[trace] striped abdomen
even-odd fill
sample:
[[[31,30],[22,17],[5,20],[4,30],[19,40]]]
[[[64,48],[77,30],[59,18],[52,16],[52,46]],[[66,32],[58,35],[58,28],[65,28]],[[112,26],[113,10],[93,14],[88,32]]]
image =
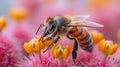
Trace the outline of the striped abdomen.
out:
[[[93,46],[92,40],[89,33],[83,28],[78,29],[77,27],[73,27],[68,33],[70,37],[75,38],[76,38],[79,44],[82,49],[90,52],[92,51],[92,44]]]

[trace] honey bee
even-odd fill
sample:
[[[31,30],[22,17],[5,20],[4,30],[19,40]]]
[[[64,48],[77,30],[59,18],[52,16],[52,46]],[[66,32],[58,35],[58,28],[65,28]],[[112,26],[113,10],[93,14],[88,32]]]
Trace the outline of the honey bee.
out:
[[[46,51],[51,49],[54,45],[55,44],[57,43],[60,38],[60,36],[65,36],[71,40],[74,40],[74,43],[72,53],[72,58],[75,63],[75,60],[77,57],[78,44],[83,50],[90,52],[91,52],[93,47],[92,48],[93,44],[93,43],[90,35],[86,29],[85,27],[103,27],[103,25],[90,21],[89,21],[86,19],[90,16],[86,15],[82,15],[70,16],[65,15],[63,16],[53,16],[46,19],[45,24],[41,24],[38,29],[36,33],[37,34],[39,29],[41,26],[41,25],[45,26],[43,28],[43,37],[42,35],[43,41],[46,40],[51,40],[53,37],[54,39],[53,43],[50,44],[44,52],[46,52]]]

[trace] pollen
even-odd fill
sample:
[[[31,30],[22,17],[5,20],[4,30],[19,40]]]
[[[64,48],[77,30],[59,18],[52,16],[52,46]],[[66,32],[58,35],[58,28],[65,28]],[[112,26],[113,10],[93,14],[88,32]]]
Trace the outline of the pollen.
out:
[[[89,32],[91,36],[92,37],[93,43],[99,43],[104,37],[105,36],[101,33],[97,31],[91,31]]]
[[[31,46],[26,42],[24,44],[24,50],[28,53],[32,53],[33,51]]]
[[[59,42],[59,43],[52,48],[51,51],[53,57],[59,59],[64,59],[68,57],[70,53],[70,46],[69,45],[63,46],[62,43]]]
[[[67,58],[70,52],[70,48],[67,44],[66,47],[67,48],[63,50],[63,57],[66,58]]]
[[[41,50],[42,49],[46,47],[44,46],[42,41],[40,40],[39,42],[39,38],[41,38],[41,36],[38,36],[38,38],[35,38],[31,40],[27,43],[26,41],[24,44],[24,48],[27,53],[35,53],[39,54]]]
[[[11,8],[9,11],[9,16],[14,19],[17,20],[21,20],[26,17],[28,12],[27,11],[26,9],[21,8],[19,9],[15,8]]]
[[[118,48],[118,46],[119,45],[115,44],[110,48],[109,54],[111,55],[115,53]]]
[[[6,20],[4,16],[0,16],[0,31],[2,31],[2,30],[6,25]]]
[[[58,56],[58,50],[55,48],[53,52],[53,56],[56,58],[58,58],[59,54]]]
[[[48,47],[52,42],[53,44],[54,39],[52,38],[51,40],[47,40],[43,41],[43,44],[46,46],[44,47]]]
[[[38,41],[37,39],[33,39],[27,43],[24,44],[24,48],[27,53],[34,53],[32,52],[39,54],[41,49],[40,45],[41,45]]]
[[[113,43],[113,41],[103,39],[103,40],[100,41],[98,47],[99,49],[105,56],[114,54],[117,50],[118,49],[118,45]]]
[[[41,47],[42,43],[37,40],[39,39],[32,39],[29,43],[32,47],[33,51],[38,54],[40,53],[40,51],[43,47],[42,45]]]
[[[43,48],[44,49],[46,47],[48,47],[52,42],[53,44],[54,39],[42,41],[42,39],[40,35],[38,37],[33,39],[28,42],[25,42],[24,45],[24,50],[28,53],[34,53],[39,54]],[[57,45],[53,46],[54,47],[50,50],[52,50],[52,54],[57,54],[55,53],[57,52],[58,53],[57,51],[55,52],[53,52],[53,48],[57,47],[55,46]],[[54,55],[56,58],[57,55],[56,56]],[[58,44],[58,43],[57,42],[57,44]],[[67,46],[67,48],[68,48],[68,47]]]
[[[104,52],[107,48],[105,41],[105,39],[104,39],[100,41],[98,46],[99,50]]]

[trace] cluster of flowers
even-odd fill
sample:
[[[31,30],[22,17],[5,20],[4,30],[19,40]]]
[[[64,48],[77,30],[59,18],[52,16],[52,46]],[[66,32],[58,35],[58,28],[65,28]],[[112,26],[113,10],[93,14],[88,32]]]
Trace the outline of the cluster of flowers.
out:
[[[29,38],[30,39],[31,37],[24,28],[20,27],[23,26],[19,23],[20,24],[14,23],[15,24],[14,26],[11,22],[10,24],[11,21],[12,19],[15,20],[14,22],[18,22],[22,20],[27,16],[27,13],[25,9],[19,9],[21,10],[15,9],[10,9],[9,13],[9,17],[12,18],[11,20],[10,18],[8,22],[8,17],[7,20],[4,16],[0,16],[0,67],[16,67],[20,64],[19,63],[18,61],[22,61],[21,60],[26,53],[23,49],[23,44],[26,40],[27,42]]]
[[[40,64],[44,62],[42,59],[44,57],[40,58],[42,56],[40,55],[44,53],[41,53],[42,49],[43,49],[49,46],[54,40],[55,39],[48,40],[50,41],[46,40],[42,42],[41,40],[41,36],[38,36],[38,38],[35,38],[31,40],[27,43],[27,42],[24,43],[24,47],[25,51],[29,54],[32,54],[39,55],[39,58],[38,58],[41,63],[38,63],[38,65],[47,66],[43,64]],[[59,42],[55,44],[54,45],[51,50],[50,53],[52,54],[51,58],[53,56],[55,58],[62,60],[68,57],[70,53],[70,46],[68,45],[66,45],[66,47],[63,46],[61,42]],[[49,64],[52,62],[48,61],[48,65]],[[34,64],[33,65],[33,66],[37,64],[36,63]]]
[[[94,49],[92,53],[88,53],[83,51],[79,49],[78,52],[78,56],[76,62],[76,64],[74,64],[71,56],[71,48],[72,44],[66,45],[66,46],[59,42],[53,46],[51,50],[45,53],[42,53],[43,50],[51,44],[54,40],[55,39],[51,39],[50,41],[45,40],[47,41],[42,42],[41,40],[41,36],[39,36],[36,38],[34,38],[28,42],[25,42],[23,47],[25,51],[26,52],[21,55],[25,57],[18,58],[16,57],[20,57],[16,55],[18,50],[13,49],[17,46],[12,45],[7,39],[1,38],[0,45],[0,51],[1,59],[4,59],[0,61],[0,66],[6,67],[4,66],[11,66],[30,67],[34,66],[37,67],[44,67],[53,66],[60,67],[79,66],[88,66],[92,67],[101,66],[111,67],[112,65],[110,61],[111,61],[111,58],[114,58],[114,61],[116,61],[112,64],[115,64],[119,66],[120,63],[114,55],[115,52],[119,54],[120,53],[116,52],[119,46],[116,44],[114,44],[112,40],[106,40],[104,39],[104,35],[102,33],[94,31],[91,31],[89,32],[92,38],[94,45]],[[1,28],[1,32],[3,30],[6,25],[6,21],[4,17],[0,17]],[[11,13],[12,18],[17,19],[15,20],[20,20],[20,18],[22,18],[25,16],[20,16],[19,11],[17,15],[17,10],[15,13],[13,12],[13,16]],[[100,58],[96,55],[100,54],[101,53],[102,53],[101,57],[104,59],[98,59]],[[98,49],[98,54],[95,54],[97,49]],[[119,30],[118,32],[118,40],[119,38]],[[19,19],[17,17],[15,16],[19,16]],[[114,56],[112,57],[111,56],[112,54]],[[23,11],[22,13],[24,13]],[[98,45],[95,45],[96,44]]]
[[[62,10],[61,11],[59,8],[60,4],[58,3],[54,5],[55,7],[50,6],[51,2],[48,0],[44,0],[50,4],[47,6],[43,4],[37,0],[21,0],[22,2],[22,6],[25,7],[26,7],[26,9],[20,8],[10,9],[9,12],[10,19],[7,22],[11,22],[11,20],[13,19],[17,21],[12,21],[13,22],[17,22],[19,23],[14,23],[15,27],[11,31],[11,27],[9,25],[13,23],[6,23],[6,21],[5,17],[0,17],[0,67],[119,67],[120,65],[120,59],[119,57],[120,53],[119,44],[113,43],[113,41],[111,40],[106,40],[106,34],[110,34],[109,33],[111,30],[108,30],[108,33],[105,32],[106,30],[102,33],[98,32],[92,31],[89,32],[93,40],[94,45],[93,51],[90,53],[84,51],[80,49],[77,51],[78,55],[76,61],[76,63],[73,62],[71,55],[71,49],[73,45],[67,41],[63,41],[69,44],[67,45],[65,45],[60,42],[59,42],[53,46],[53,48],[45,53],[43,53],[43,50],[51,44],[54,40],[54,39],[47,41],[42,42],[40,39],[42,37],[38,36],[37,38],[33,38],[33,34],[35,32],[33,28],[35,27],[34,25],[40,24],[38,23],[21,23],[23,22],[40,22],[39,19],[43,20],[43,17],[47,17],[49,15],[55,15],[61,13],[65,14],[69,13],[72,14],[77,12],[80,11],[77,7],[78,11],[73,11],[73,9],[72,9],[68,9],[72,7],[73,8],[73,4],[72,6],[68,5]],[[119,2],[114,6],[110,6],[110,4],[108,5],[112,8],[108,9],[105,8],[107,7],[104,7],[107,2],[108,1],[98,0],[92,0],[90,1],[94,3],[90,6],[96,7],[98,12],[95,12],[96,10],[90,11],[93,12],[93,19],[94,19],[99,22],[103,22],[103,24],[107,26],[104,27],[104,29],[109,29],[109,28],[113,30],[112,32],[112,36],[109,37],[114,40],[115,38],[115,33],[113,36],[114,30],[119,27],[118,23],[113,23],[113,26],[112,25],[112,21],[113,22],[119,21],[120,20],[116,18],[119,17],[119,9],[114,9],[113,11],[110,9],[115,7],[119,4]],[[117,36],[118,42],[120,42],[120,31],[119,29]],[[109,25],[105,22],[108,22],[111,21],[109,24],[111,24],[111,25]],[[104,32],[105,34],[105,38],[103,34]],[[113,27],[114,26],[116,28],[110,28]],[[47,7],[49,6],[49,8],[44,8]],[[60,10],[56,10],[57,7],[58,9]],[[29,31],[25,30],[28,29],[29,29]],[[11,32],[9,35],[8,32]],[[104,8],[100,7],[103,6]],[[70,1],[73,2],[73,0]],[[108,11],[108,13],[105,12]],[[55,0],[50,0],[53,1]],[[65,11],[63,10],[66,9]],[[97,16],[98,18],[95,17]],[[32,37],[32,40],[29,39],[31,39]],[[77,1],[79,0],[75,0]],[[32,3],[32,7],[31,5]],[[51,9],[51,13],[50,11]],[[116,12],[117,10],[117,14]],[[112,16],[111,14],[112,12]],[[12,33],[12,37],[11,35]]]
[[[55,40],[53,39],[50,41],[46,41],[42,42],[40,39],[40,35],[38,38],[30,40],[28,43],[24,43],[24,48],[27,53],[31,54],[31,53],[36,55],[37,54],[40,56],[38,57],[37,58],[37,59],[35,58],[37,57],[35,55],[34,58],[32,57],[33,58],[28,60],[32,62],[28,62],[29,64],[34,66],[38,65],[38,67],[41,66],[45,67],[46,65],[48,66],[50,65],[51,67],[53,62],[54,61],[58,62],[53,64],[55,64],[55,66],[60,67],[60,66],[64,67],[75,66],[84,66],[95,67],[97,66],[102,67],[100,66],[108,67],[112,67],[112,66],[109,61],[110,61],[111,57],[109,57],[109,56],[114,54],[117,50],[118,48],[118,44],[114,44],[113,41],[107,40],[104,39],[104,35],[102,33],[94,31],[91,31],[89,32],[92,38],[94,45],[95,46],[96,46],[95,44],[97,44],[97,46],[98,47],[93,47],[98,49],[99,54],[102,53],[101,57],[102,56],[103,54],[103,59],[99,59],[97,58],[101,58],[96,56],[98,55],[94,54],[95,49],[94,51],[93,49],[93,53],[87,53],[81,50],[78,51],[78,56],[76,62],[76,64],[73,63],[71,56],[71,52],[70,48],[73,48],[69,46],[71,45],[66,45],[66,47],[60,42],[59,42],[53,46],[51,50],[49,51],[51,52],[46,53],[50,56],[47,59],[47,63],[45,64],[41,64],[46,61],[41,59],[47,57],[45,55],[47,54],[41,53],[42,48],[44,51],[45,47],[49,47],[47,46]],[[39,64],[38,62],[36,63],[37,62],[33,60],[36,60],[34,59],[38,60],[39,59]],[[51,59],[53,60],[52,62]],[[49,58],[50,60],[48,60]],[[117,65],[119,65],[118,63]],[[44,57],[43,56],[44,54]],[[23,65],[24,67],[24,64]]]
[[[93,31],[89,33],[91,34],[91,35],[94,43],[98,43],[98,47],[99,49],[105,56],[114,54],[116,51],[118,47],[118,44],[114,44],[112,40],[105,40],[103,34],[101,33],[95,32],[97,31]]]

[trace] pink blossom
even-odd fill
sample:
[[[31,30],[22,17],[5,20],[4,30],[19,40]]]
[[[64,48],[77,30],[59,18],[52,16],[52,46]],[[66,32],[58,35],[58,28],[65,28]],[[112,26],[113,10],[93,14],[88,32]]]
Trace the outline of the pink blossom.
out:
[[[12,36],[20,40],[22,40],[23,42],[28,41],[31,38],[31,34],[29,33],[30,31],[27,31],[30,30],[28,28],[25,29],[25,27],[21,26],[19,24],[13,27],[13,29],[12,29]],[[26,25],[27,26],[27,25]],[[28,29],[28,30],[27,30]]]
[[[35,66],[38,67],[47,67],[51,66],[60,67],[81,67],[79,66],[88,67],[114,67],[119,66],[119,60],[118,62],[117,57],[116,58],[115,57],[115,56],[116,56],[118,56],[119,53],[116,53],[116,55],[111,56],[104,57],[102,54],[101,55],[97,48],[99,47],[95,46],[92,53],[86,52],[80,49],[79,49],[77,53],[78,53],[78,54],[75,64],[74,63],[72,59],[72,57],[70,54],[69,57],[67,59],[63,59],[63,60],[53,58],[53,57],[49,52],[49,51],[45,53],[41,53],[40,55],[33,54],[33,55],[26,56],[28,57],[24,60],[25,61],[21,63],[22,66],[29,67]],[[115,61],[110,61],[113,60],[112,57],[113,58],[115,58],[115,59],[114,60]]]
[[[58,67],[58,61],[54,60],[55,61],[51,61],[53,60],[52,56],[49,55],[49,53],[47,53],[43,54],[41,57],[41,55],[37,55],[33,54],[27,57],[26,56],[24,62],[22,62],[21,61],[20,66],[25,67],[33,67],[31,66],[40,67],[48,67],[49,66]]]
[[[0,66],[5,67],[9,66],[14,67],[15,67],[16,62],[18,58],[17,59],[17,55],[19,57],[15,52],[14,48],[11,42],[5,37],[0,37]]]

